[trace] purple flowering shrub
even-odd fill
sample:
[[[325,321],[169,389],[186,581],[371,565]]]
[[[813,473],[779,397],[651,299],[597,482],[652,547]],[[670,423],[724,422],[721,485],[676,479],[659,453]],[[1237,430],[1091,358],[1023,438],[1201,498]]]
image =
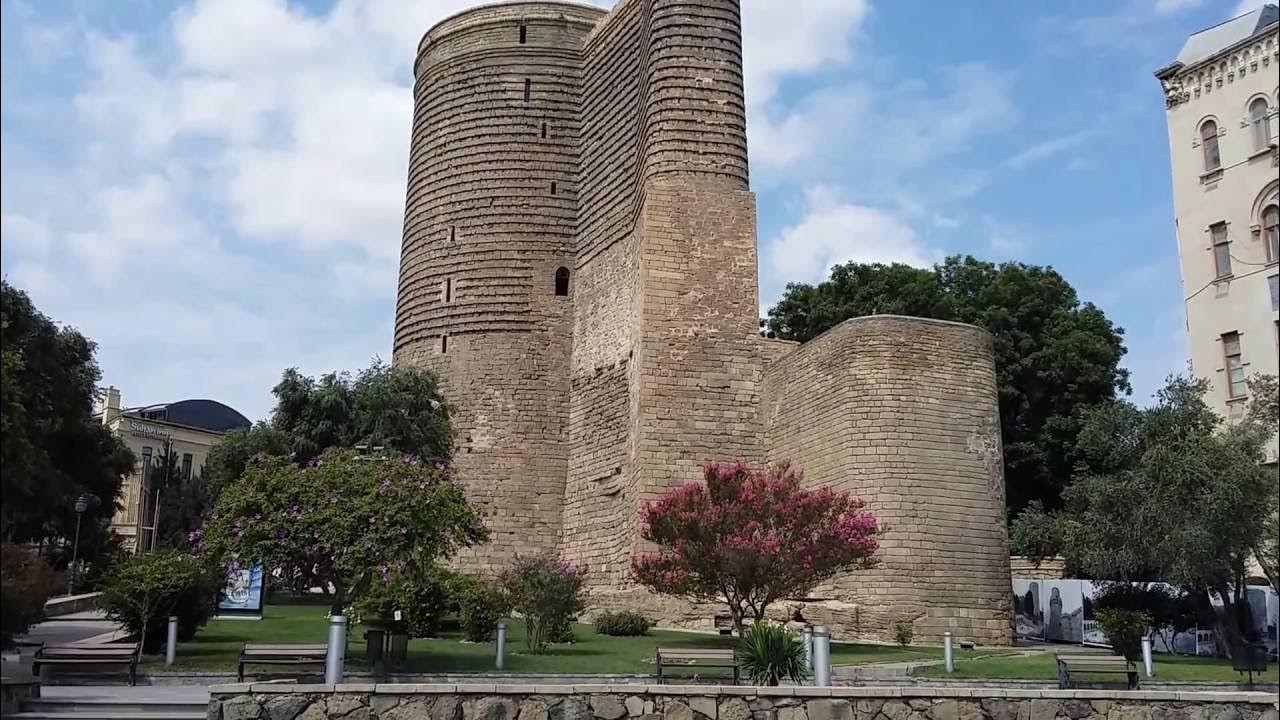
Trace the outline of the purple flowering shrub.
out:
[[[510,602],[512,609],[521,614],[526,627],[526,642],[530,653],[542,653],[549,642],[561,642],[571,639],[571,620],[585,608],[583,589],[587,573],[586,568],[560,559],[554,553],[545,552],[537,555],[518,556],[500,577],[500,582]]]
[[[300,576],[332,593],[332,606],[336,613],[361,596],[375,582],[387,585],[401,575],[412,575],[463,548],[486,541],[487,531],[443,462],[425,463],[411,457],[377,459],[359,458],[350,450],[332,449],[302,468],[285,458],[256,457],[246,468],[241,478],[222,492],[199,537],[200,552],[225,564],[263,562],[272,570]]]

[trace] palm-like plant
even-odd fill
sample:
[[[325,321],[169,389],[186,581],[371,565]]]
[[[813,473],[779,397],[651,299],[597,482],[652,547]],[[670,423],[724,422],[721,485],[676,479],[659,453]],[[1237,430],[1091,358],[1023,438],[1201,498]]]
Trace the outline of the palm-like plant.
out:
[[[743,672],[753,684],[775,686],[784,678],[800,683],[809,675],[803,646],[799,639],[784,626],[764,621],[756,621],[747,630],[740,640],[739,657]]]

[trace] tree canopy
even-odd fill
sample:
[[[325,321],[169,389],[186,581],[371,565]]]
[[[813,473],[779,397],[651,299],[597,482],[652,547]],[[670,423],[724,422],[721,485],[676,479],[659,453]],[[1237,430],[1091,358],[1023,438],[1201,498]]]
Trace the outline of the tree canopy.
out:
[[[213,561],[246,563],[261,561],[288,574],[301,573],[309,580],[334,589],[333,606],[339,613],[348,601],[358,598],[376,578],[386,582],[412,568],[425,569],[460,548],[484,541],[488,535],[480,519],[451,478],[446,464],[421,461],[413,457],[363,458],[350,449],[332,449],[301,468],[286,458],[259,457],[250,462],[241,478],[224,489],[203,528],[196,546]]]
[[[861,499],[829,487],[802,489],[800,472],[784,463],[763,470],[736,463],[708,463],[704,468],[703,482],[690,482],[669,491],[640,508],[642,538],[659,546],[657,552],[640,552],[632,557],[632,573],[638,582],[657,591],[701,602],[726,602],[736,627],[742,631],[745,619],[762,620],[769,605],[781,599],[800,596],[839,571],[872,566],[877,546],[878,523]]]
[[[101,511],[88,521],[95,526],[109,522],[121,489],[122,480],[135,464],[132,452],[92,416],[97,384],[101,374],[94,356],[95,345],[76,330],[60,326],[36,309],[27,294],[0,280],[0,395],[0,483],[4,500],[0,507],[0,526],[5,537],[18,543],[73,536],[76,517],[73,507],[75,499],[86,492],[96,497]],[[100,535],[91,529],[82,535],[88,542]]]
[[[1122,328],[1115,327],[1093,303],[1082,303],[1073,287],[1052,268],[1012,262],[997,265],[970,257],[953,256],[929,270],[902,265],[850,263],[833,267],[829,279],[816,285],[789,283],[780,301],[769,309],[765,326],[779,338],[806,341],[850,318],[875,314],[897,314],[963,322],[986,328],[994,337],[1008,508],[1013,516],[1034,500],[1051,509],[1060,506],[1060,493],[1072,474],[1074,440],[1079,427],[1078,411],[1129,392],[1128,372],[1118,365],[1125,352]]]
[[[1227,427],[1205,401],[1206,381],[1174,376],[1157,395],[1157,404],[1145,409],[1120,401],[1086,411],[1079,437],[1080,465],[1063,495],[1064,509],[1049,513],[1036,504],[1013,522],[1013,549],[1039,558],[1057,549],[1081,572],[1095,578],[1120,581],[1166,581],[1199,595],[1201,607],[1208,609],[1210,592],[1225,604],[1219,635],[1227,652],[1241,630],[1236,620],[1248,560],[1264,536],[1266,520],[1274,508],[1279,486],[1275,467],[1263,464],[1266,444],[1275,435],[1275,426],[1263,427],[1251,418]]]

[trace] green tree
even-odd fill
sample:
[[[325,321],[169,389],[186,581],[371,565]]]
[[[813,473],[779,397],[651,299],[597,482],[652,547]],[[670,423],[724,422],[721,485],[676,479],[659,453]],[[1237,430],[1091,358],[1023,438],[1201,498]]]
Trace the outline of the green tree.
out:
[[[225,434],[209,451],[202,468],[200,488],[207,496],[209,503],[215,502],[223,488],[238,479],[251,459],[259,455],[274,456],[287,456],[290,452],[290,444],[288,436],[267,423],[260,421],[250,428],[233,430]]]
[[[1093,303],[1082,303],[1073,287],[1052,268],[1010,262],[998,265],[955,255],[931,269],[894,265],[850,263],[834,267],[829,279],[816,285],[788,284],[781,300],[768,311],[767,329],[782,339],[806,341],[850,318],[875,314],[897,314],[964,322],[988,329],[994,338],[1008,506],[1011,517],[1037,499],[1047,510],[1058,508],[1075,459],[1072,455],[1081,410],[1129,392],[1128,373],[1118,365],[1125,352],[1122,334]]]
[[[273,391],[277,399],[271,426],[288,437],[296,462],[303,463],[331,448],[351,448],[358,445],[380,446],[390,451],[431,459],[450,457],[452,435],[448,409],[440,392],[436,375],[426,370],[410,366],[390,366],[376,359],[369,367],[352,376],[348,373],[329,373],[317,379],[303,375],[293,368],[287,369]]]
[[[94,357],[95,345],[73,328],[60,327],[37,310],[25,293],[0,280],[0,388],[4,393],[0,406],[0,488],[4,500],[0,507],[0,533],[12,541],[38,543],[73,537],[76,523],[74,499],[86,493],[99,498],[102,515],[109,515],[119,496],[123,477],[133,468],[134,457],[125,445],[93,418],[93,405],[100,372]],[[91,531],[81,535],[89,541],[100,536]]]
[[[1220,650],[1228,654],[1241,640],[1245,566],[1263,534],[1267,515],[1276,501],[1277,481],[1275,468],[1262,465],[1265,446],[1274,433],[1249,421],[1226,427],[1204,400],[1207,382],[1172,376],[1151,408],[1138,408],[1125,401],[1102,405],[1085,413],[1079,437],[1080,465],[1063,495],[1064,509],[1051,513],[1033,507],[1013,522],[1014,550],[1041,557],[1056,544],[1069,562],[1091,577],[1120,581],[1167,581],[1193,594],[1204,616],[1211,614],[1211,595],[1222,601],[1224,612],[1215,614]]]
[[[1265,375],[1256,375],[1247,380],[1251,401],[1246,420],[1250,427],[1263,438],[1270,437],[1273,444],[1276,440],[1276,432],[1280,422],[1280,384],[1275,376]],[[1252,551],[1271,587],[1280,593],[1280,472],[1275,477],[1277,484],[1271,495],[1271,508],[1264,520],[1264,531]]]
[[[387,583],[399,572],[426,570],[458,549],[484,541],[488,536],[479,516],[467,502],[459,486],[453,482],[444,463],[423,462],[411,457],[363,459],[350,450],[332,449],[302,468],[285,458],[260,458],[250,463],[240,480],[224,489],[202,529],[201,549],[211,560],[241,564],[259,562],[291,572],[308,570],[321,587],[332,588],[332,607],[336,613],[361,596],[376,577]]]

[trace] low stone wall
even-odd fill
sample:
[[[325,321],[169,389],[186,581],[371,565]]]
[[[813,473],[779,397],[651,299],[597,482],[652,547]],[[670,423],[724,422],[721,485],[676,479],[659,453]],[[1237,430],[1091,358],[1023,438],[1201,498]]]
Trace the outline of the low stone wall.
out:
[[[1274,695],[1263,693],[1206,693],[1196,692],[874,687],[833,688],[791,687],[551,685],[426,685],[390,684],[299,685],[253,683],[212,687],[208,720],[780,720],[1280,720],[1280,708]]]
[[[98,601],[102,593],[97,592],[50,598],[44,605],[44,614],[45,618],[51,618],[98,609]]]
[[[23,701],[38,698],[40,694],[40,684],[30,677],[28,672],[25,677],[11,677],[7,675],[0,675],[0,716],[7,716],[18,712]]]

